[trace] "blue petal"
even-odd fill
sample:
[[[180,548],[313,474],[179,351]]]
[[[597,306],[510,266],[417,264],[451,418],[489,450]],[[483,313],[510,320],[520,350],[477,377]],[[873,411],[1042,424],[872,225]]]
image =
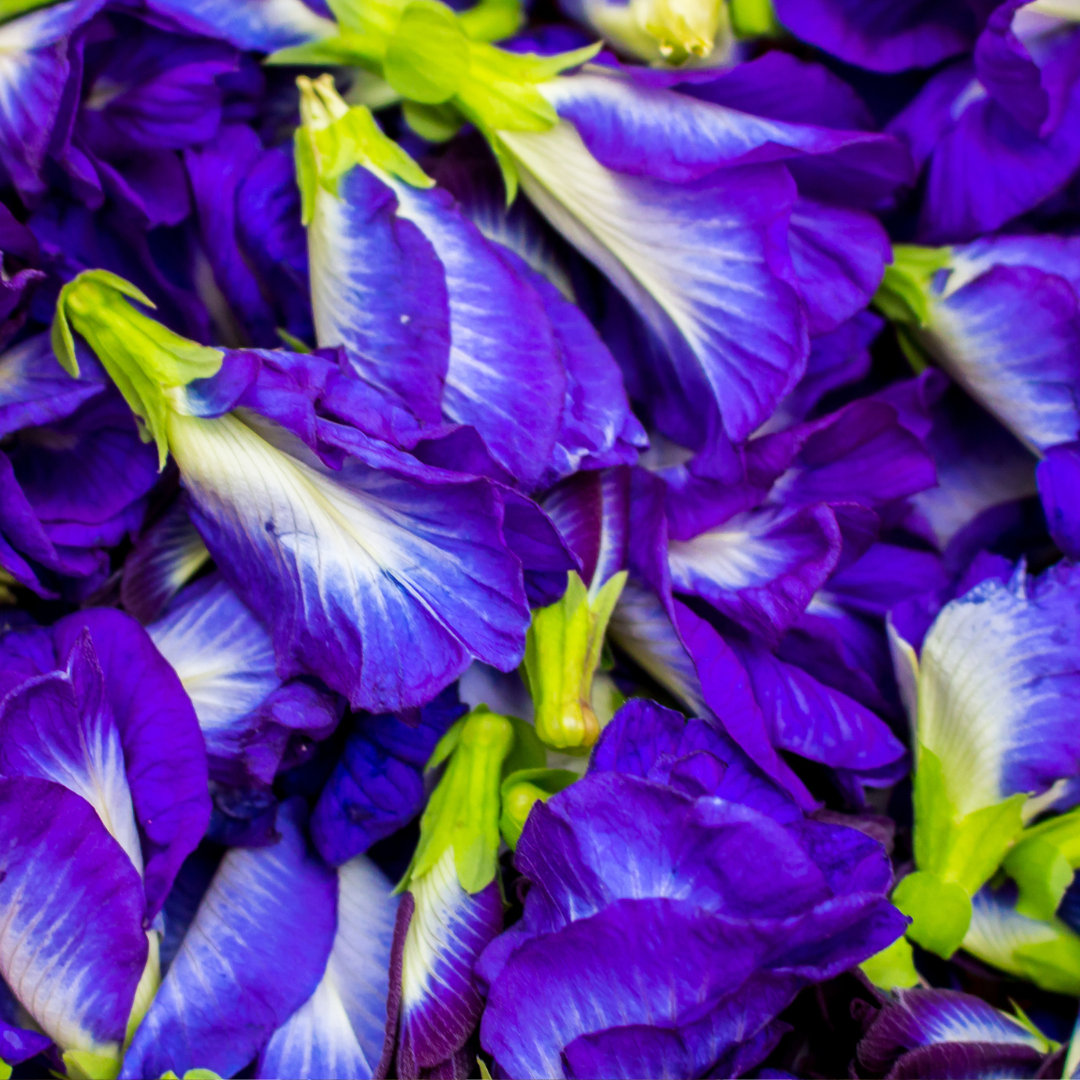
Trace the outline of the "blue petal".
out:
[[[158,1076],[170,1069],[180,1074],[191,1068],[208,1068],[224,1076],[233,1075],[251,1060],[269,1036],[314,992],[324,972],[335,932],[336,884],[334,872],[307,850],[302,831],[303,807],[296,801],[282,804],[276,824],[282,838],[271,847],[227,851],[174,960],[125,1057],[122,1077]]]
[[[257,1075],[265,1077],[290,1077],[319,1080],[373,1077],[381,1061],[385,1034],[390,956],[398,903],[381,871],[361,855],[338,869],[338,924],[326,970],[314,994],[273,1035],[260,1056]]]
[[[753,693],[749,675],[729,645],[716,630],[681,602],[676,602],[674,609],[680,636],[696,667],[705,701],[731,738],[764,773],[790,794],[804,810],[816,809],[818,805],[803,783],[777,753],[772,743],[764,714]]]
[[[135,992],[147,960],[148,946],[142,923],[145,910],[142,884],[131,862],[102,824],[93,807],[63,786],[37,779],[19,778],[0,780],[0,833],[4,838],[0,866],[0,901],[6,916],[0,940],[0,967],[5,981],[49,1037],[62,1048],[118,1056]]]
[[[424,467],[405,455],[378,449],[340,428],[335,437],[380,468],[349,457],[338,473],[325,467],[297,440],[253,417],[258,429],[231,415],[214,420],[174,418],[170,434],[172,449],[193,502],[193,518],[227,580],[273,635],[280,675],[315,674],[361,709],[383,713],[422,704],[459,675],[473,656],[505,669],[521,661],[527,617],[519,563],[504,545],[500,529],[501,505],[488,482]]]
[[[730,438],[742,440],[760,424],[803,371],[808,345],[786,241],[788,220],[795,200],[795,188],[786,170],[777,165],[721,170],[692,183],[679,184],[612,171],[596,160],[573,127],[565,123],[548,132],[503,134],[517,165],[526,194],[560,232],[603,271],[637,311],[669,356],[643,378],[659,386],[658,399],[645,402],[674,439],[687,423],[686,416],[696,419],[698,442],[704,442],[713,414],[720,417]]]
[[[797,36],[830,52],[849,63],[881,72],[901,71],[911,67],[929,67],[952,55],[968,51],[974,43],[977,27],[974,9],[962,0],[947,0],[930,4],[900,3],[887,0],[778,0],[777,12],[784,25]]]
[[[401,1001],[398,1067],[402,1075],[419,1075],[417,1069],[434,1067],[449,1058],[463,1046],[479,1020],[483,1005],[471,971],[481,952],[502,928],[503,914],[498,882],[493,882],[477,894],[468,894],[460,885],[454,865],[453,849],[449,848],[439,863],[419,879],[414,879],[410,890],[411,914],[403,904],[401,912],[408,919],[401,956]]]
[[[725,615],[774,642],[795,622],[815,591],[823,585],[836,566],[840,554],[841,536],[835,515],[826,505],[812,505],[793,511],[773,506],[740,514],[721,525],[687,541],[672,541],[668,548],[673,590],[702,597]]]
[[[25,193],[44,192],[45,186],[40,174],[69,71],[67,38],[103,6],[104,0],[70,0],[64,3],[42,8],[0,26],[0,53],[4,58],[0,71],[0,162],[17,187]]]
[[[282,682],[276,675],[273,645],[267,632],[219,576],[201,580],[183,592],[162,619],[147,628],[154,644],[178,674],[194,706],[210,754],[225,758],[238,756],[253,733],[243,721]]]
[[[445,272],[449,306],[451,342],[442,409],[451,420],[476,427],[497,461],[529,488],[536,483],[554,448],[568,385],[542,297],[515,268],[512,255],[502,255],[459,210],[447,192],[438,189],[422,190],[395,183],[400,215],[418,226],[434,248]]]
[[[28,681],[8,695],[0,706],[0,772],[7,777],[34,777],[62,785],[88,802],[141,876],[143,860],[126,773],[120,734],[105,694],[102,672],[89,635],[84,632],[71,652],[66,671],[57,671]]]
[[[0,356],[0,435],[8,435],[24,427],[44,425],[69,416],[86,400],[106,389],[97,364],[82,348],[79,353],[80,378],[74,379],[60,367],[53,354],[47,333],[24,340]]]
[[[758,643],[729,643],[749,674],[754,694],[766,718],[772,743],[778,748],[835,767],[859,771],[879,769],[897,762],[904,757],[905,748],[884,722],[868,709],[841,693],[822,684],[810,674],[780,660]]]
[[[420,709],[419,723],[412,727],[394,714],[360,719],[348,736],[342,754],[321,793],[312,816],[311,827],[313,840],[320,853],[331,865],[339,865],[399,829],[419,813],[424,803],[423,771],[439,739],[465,710],[451,687]]]
[[[799,188],[806,194],[828,194],[829,201],[871,207],[911,176],[910,160],[901,143],[889,136],[859,131],[839,131],[828,128],[778,122],[668,91],[647,88],[626,79],[589,72],[544,83],[544,92],[563,119],[572,122],[597,160],[609,169],[628,174],[649,176],[680,184],[695,181],[721,168],[791,159],[794,168],[813,162],[828,179],[820,193]]]
[[[176,501],[163,516],[139,536],[124,563],[120,587],[122,606],[144,625],[158,618],[177,592],[208,562],[210,557],[182,502]]]
[[[193,708],[175,673],[158,653],[146,632],[128,615],[113,609],[88,609],[62,618],[53,628],[57,656],[65,660],[88,629],[101,668],[106,696],[120,736],[129,786],[142,843],[148,919],[158,913],[179,866],[204,835],[210,814],[205,747]]]
[[[584,581],[596,589],[627,564],[629,536],[630,471],[624,468],[578,473],[545,494],[541,504],[581,562],[581,573]]]
[[[949,374],[1030,448],[1041,451],[1054,444],[1074,440],[1080,432],[1077,396],[1080,391],[1080,308],[1077,295],[1066,279],[1032,267],[997,264],[968,283],[962,283],[933,305],[930,329],[931,343]]]
[[[882,280],[886,265],[892,257],[888,235],[877,219],[867,212],[836,207],[801,198],[793,211],[789,236],[792,261],[808,311],[808,328],[812,335],[828,333],[859,313],[868,305]]]
[[[1038,486],[1050,533],[1058,547],[1073,561],[1080,557],[1080,518],[1077,513],[1080,506],[1080,442],[1050,448],[1037,469]]]
[[[871,1025],[858,1048],[859,1062],[872,1072],[887,1072],[897,1054],[919,1047],[951,1042],[1025,1046],[1037,1051],[1040,1059],[1048,1043],[1016,1020],[976,996],[949,990],[894,990],[895,1000],[886,1004]]]
[[[615,644],[689,709],[693,715],[705,715],[707,708],[700,680],[693,662],[679,637],[663,604],[656,594],[634,577],[629,577],[614,611],[608,631]]]
[[[438,423],[450,346],[450,317],[443,268],[423,228],[404,218],[398,203],[401,196],[365,168],[357,166],[340,180],[340,198],[320,189],[308,231],[312,303],[319,346],[343,345],[355,373],[422,425]]]
[[[1080,689],[1080,611],[1077,606],[1078,578],[1073,568],[1060,564],[1041,578],[1027,579],[1022,569],[1008,586],[991,578],[941,610],[923,645],[919,665],[919,739],[942,760],[949,794],[958,816],[994,804],[1017,792],[1041,794],[1060,778],[1073,775],[1080,767],[1080,719],[1075,705]]]
[[[153,11],[168,16],[184,29],[192,33],[225,40],[241,49],[267,53],[337,34],[337,25],[331,20],[320,16],[301,0],[231,0],[226,5],[212,0],[148,0],[148,7]]]

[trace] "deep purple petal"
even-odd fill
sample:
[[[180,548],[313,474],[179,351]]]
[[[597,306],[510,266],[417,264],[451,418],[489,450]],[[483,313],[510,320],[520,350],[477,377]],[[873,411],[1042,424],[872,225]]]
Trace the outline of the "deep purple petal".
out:
[[[136,819],[140,827],[145,865],[144,877],[149,918],[158,912],[180,866],[205,833],[210,813],[205,745],[193,707],[178,677],[154,646],[149,636],[133,618],[116,610],[92,609],[67,616],[53,627],[58,659],[64,664],[84,630],[88,628],[104,678],[105,694],[119,730]]]

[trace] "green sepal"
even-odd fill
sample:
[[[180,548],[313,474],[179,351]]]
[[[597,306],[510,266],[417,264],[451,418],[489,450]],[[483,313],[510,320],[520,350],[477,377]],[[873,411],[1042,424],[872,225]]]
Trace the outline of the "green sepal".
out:
[[[524,24],[524,17],[519,0],[483,0],[469,9],[457,14],[464,33],[472,40],[483,42],[494,42],[511,37]]]
[[[12,1075],[13,1069],[11,1065],[2,1059],[0,1059],[0,1080],[9,1080]]]
[[[932,248],[913,245],[896,245],[893,249],[893,262],[886,267],[882,282],[871,302],[890,321],[920,328],[926,327],[930,320],[930,287],[935,274],[949,265],[952,257],[952,249],[948,247]]]
[[[220,1076],[214,1072],[208,1069],[197,1068],[187,1070],[181,1080],[223,1080]],[[160,1080],[180,1080],[174,1071],[170,1070],[163,1074]]]
[[[147,306],[154,307],[148,298],[129,282],[104,270],[84,271],[60,290],[50,335],[60,364],[73,376],[79,374],[72,330],[77,331],[90,345],[140,423],[144,437],[157,443],[160,469],[164,467],[168,453],[167,416],[178,407],[175,392],[195,380],[212,377],[220,370],[224,355],[221,350],[208,348],[178,335],[132,306],[126,298],[130,297]]]
[[[429,105],[443,104],[456,94],[470,67],[469,39],[452,9],[436,0],[412,0],[405,9],[387,47],[383,60],[383,78],[407,100]]]
[[[1080,810],[1074,810],[1024,830],[1004,861],[1004,868],[1020,887],[1016,911],[1032,918],[1048,920],[1053,917],[1080,861]]]
[[[536,733],[543,742],[558,749],[586,748],[594,744],[599,736],[600,726],[592,706],[592,684],[599,664],[605,632],[627,577],[626,570],[615,574],[594,592],[586,588],[579,575],[571,570],[563,597],[553,605],[534,611],[527,637],[524,669],[534,705]]]
[[[380,66],[385,46],[385,40],[343,30],[339,35],[281,49],[271,54],[264,60],[265,64],[273,66],[326,67],[345,67],[356,66],[375,70]]]
[[[915,822],[914,853],[917,867],[934,875],[944,882],[956,882],[971,897],[996,872],[1013,842],[1023,829],[1022,808],[1028,796],[1018,793],[1000,802],[959,817],[948,793],[943,766],[938,756],[920,743],[918,747],[913,797]]]
[[[730,19],[733,32],[738,38],[769,37],[779,36],[783,31],[776,15],[772,0],[729,0]]]
[[[1080,996],[1080,939],[1056,918],[1050,923],[1056,934],[1055,939],[1021,945],[1013,949],[1008,969],[1045,990],[1074,997]]]
[[[885,990],[914,987],[920,983],[920,977],[914,965],[912,946],[906,938],[902,936],[890,945],[859,965],[865,976],[876,986]]]
[[[972,915],[971,899],[966,890],[956,882],[946,882],[929,872],[917,871],[904,877],[893,891],[891,899],[897,908],[913,920],[906,933],[908,938],[930,951],[948,960],[960,946],[969,927]]]
[[[514,742],[503,763],[500,776],[504,778],[517,771],[546,768],[547,760],[547,749],[539,738],[532,724],[517,717],[507,717],[514,729]]]
[[[1041,1041],[1039,1049],[1044,1053],[1056,1053],[1061,1047],[1061,1043],[1047,1037],[1030,1018],[1017,1002],[1010,998],[1009,1003],[1012,1010],[1014,1019],[1031,1034]]]
[[[304,354],[309,354],[313,352],[313,348],[306,343],[283,328],[277,326],[276,331],[278,336],[287,349],[295,353]]]
[[[61,1054],[68,1080],[114,1080],[119,1074],[121,1066],[120,1054],[113,1056],[78,1050],[69,1050]]]
[[[460,113],[451,105],[427,105],[406,101],[402,107],[403,115],[406,122],[415,133],[428,142],[439,143],[447,141],[455,136],[461,128],[464,121]]]
[[[15,18],[41,8],[55,5],[60,0],[0,0],[0,23],[4,23]]]
[[[499,834],[501,767],[514,742],[514,725],[506,718],[480,706],[455,724],[437,745],[429,763],[431,769],[446,760],[446,769],[432,793],[421,820],[419,842],[409,867],[397,888],[401,891],[435,867],[449,848],[453,850],[456,873],[461,886],[469,893],[478,893],[496,877]]]
[[[486,134],[502,130],[541,132],[552,129],[559,122],[556,111],[539,89],[539,84],[548,81],[567,69],[581,65],[594,57],[601,47],[601,43],[548,57],[531,54],[513,54],[485,43],[470,42],[470,66],[454,102],[463,114]]]
[[[1021,840],[1007,855],[1004,862],[1004,869],[1016,882],[1019,888],[1016,909],[1018,913],[1034,919],[1049,920],[1053,918],[1064,894],[1074,877],[1073,868],[1059,847],[1049,840],[1037,836]]]
[[[337,196],[340,178],[359,165],[379,173],[393,175],[415,187],[428,188],[435,184],[405,151],[382,132],[369,109],[364,106],[349,107],[337,92],[330,75],[324,75],[313,81],[304,76],[298,78],[302,123],[294,135],[297,181],[301,192],[303,224],[309,224],[313,217],[317,192],[320,187]]]
[[[500,831],[510,850],[515,850],[529,813],[537,801],[545,801],[580,778],[576,772],[564,769],[534,768],[514,771],[503,780],[500,791],[502,807],[500,822]]]

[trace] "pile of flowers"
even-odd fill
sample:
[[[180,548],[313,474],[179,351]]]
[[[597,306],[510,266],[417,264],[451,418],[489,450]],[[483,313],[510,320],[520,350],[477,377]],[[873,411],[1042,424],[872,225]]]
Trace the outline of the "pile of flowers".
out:
[[[1080,545],[1080,4],[1075,0],[141,0],[3,0],[0,30],[0,1076],[345,1078],[1076,1077],[1080,1068]]]

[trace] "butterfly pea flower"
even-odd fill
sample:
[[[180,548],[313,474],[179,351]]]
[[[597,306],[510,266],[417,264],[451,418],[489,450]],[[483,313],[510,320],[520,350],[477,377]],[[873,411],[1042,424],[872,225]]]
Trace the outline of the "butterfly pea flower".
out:
[[[931,244],[968,241],[1002,226],[1054,196],[1068,183],[1080,165],[1080,138],[1077,134],[1080,88],[1076,76],[1080,44],[1080,21],[1074,8],[1051,3],[1010,0],[995,7],[977,41],[973,56],[947,66],[933,76],[912,103],[888,125],[890,132],[908,141],[917,166],[926,173],[926,186],[918,226],[918,239]]]
[[[228,783],[251,781],[271,784],[289,744],[296,737],[319,740],[332,733],[342,713],[336,696],[304,680],[282,681],[276,674],[273,644],[270,635],[219,575],[213,574],[182,590],[162,618],[146,627],[157,648],[176,671],[192,701],[206,741],[211,779]]]
[[[272,635],[280,675],[314,675],[357,707],[379,712],[421,705],[456,677],[475,656],[506,668],[519,663],[528,621],[520,560],[509,550],[503,530],[530,512],[531,502],[503,511],[510,498],[485,479],[432,467],[353,428],[317,417],[312,403],[338,368],[326,358],[252,353],[226,354],[180,338],[126,302],[134,287],[110,275],[94,273],[71,283],[59,304],[54,338],[72,368],[72,326],[91,342],[157,448],[161,463],[171,451],[189,496],[193,520],[226,580]]]
[[[594,682],[600,663],[607,625],[626,580],[630,487],[630,470],[623,468],[577,474],[549,492],[542,503],[581,559],[582,575],[572,569],[564,595],[554,604],[534,612],[527,640],[524,670],[534,706],[535,727],[540,739],[553,748],[579,750],[592,746],[600,734],[600,721],[593,706]]]
[[[284,801],[277,811],[278,842],[261,848],[230,848],[217,866],[192,914],[176,928],[180,939],[157,994],[125,1056],[121,1076],[135,1078],[204,1067],[229,1077],[255,1059],[257,1076],[373,1076],[379,1061],[386,1018],[387,970],[396,904],[379,870],[361,856],[334,871],[312,849],[305,830],[307,808],[296,798]]]
[[[859,1064],[870,1073],[894,1076],[971,1075],[999,1074],[1020,1077],[1038,1075],[1047,1058],[1059,1045],[1043,1035],[1020,1010],[1015,1018],[975,996],[951,990],[901,989],[876,1013],[857,1048]]]
[[[317,337],[320,345],[342,345],[360,378],[389,396],[391,439],[410,447],[420,435],[447,423],[468,424],[478,432],[496,463],[527,490],[541,489],[574,470],[586,452],[615,461],[631,459],[634,448],[615,443],[625,430],[636,443],[645,439],[633,425],[616,364],[580,311],[512,253],[488,241],[446,193],[438,189],[397,146],[380,133],[365,108],[348,109],[325,76],[314,84],[301,80],[305,125],[297,134],[298,164],[304,196]],[[582,399],[611,394],[604,416],[594,418]]]
[[[468,38],[468,26],[439,5],[412,5],[376,27],[374,9],[349,4],[335,52],[384,76],[416,109],[437,108],[472,122],[490,142],[512,197],[519,182],[529,199],[569,241],[600,268],[646,322],[663,366],[653,410],[664,433],[696,448],[711,438],[743,439],[756,428],[800,375],[806,359],[806,322],[784,240],[796,196],[790,173],[777,159],[836,156],[832,189],[857,190],[871,205],[907,175],[909,166],[902,148],[893,140],[865,133],[829,133],[766,121],[669,91],[635,84],[631,74],[590,69],[568,78],[558,74],[589,59],[588,49],[551,57],[506,53]],[[279,60],[311,62],[328,55],[326,44],[279,53]],[[416,43],[431,39],[436,23],[444,46],[437,74],[432,55]],[[724,267],[736,264],[745,287],[733,296]],[[739,327],[768,325],[766,337]],[[757,164],[767,143],[769,164]]]
[[[543,765],[544,753],[528,723],[512,720],[479,706],[452,726],[436,746],[427,767],[447,764],[421,818],[419,843],[399,888],[405,890],[398,916],[392,965],[392,997],[401,1004],[387,1031],[396,1032],[398,1075],[415,1078],[425,1069],[456,1067],[483,1008],[472,970],[483,949],[501,930],[503,917],[498,871],[501,782],[520,767],[533,768]]]
[[[4,700],[0,710],[0,769],[5,818],[4,903],[10,919],[0,953],[0,969],[10,990],[63,1056],[71,1076],[116,1076],[121,1056],[158,985],[159,913],[179,867],[204,834],[209,816],[205,752],[191,705],[178,680],[139,625],[119,611],[92,609],[63,618],[49,630],[30,628],[11,632],[2,639]]]
[[[507,1076],[740,1075],[753,1069],[775,1046],[783,1029],[775,1018],[801,988],[844,969],[901,933],[904,921],[883,896],[892,875],[882,848],[860,832],[810,820],[709,722],[685,718],[650,701],[626,704],[601,735],[585,777],[532,808],[517,847],[516,866],[531,882],[522,920],[487,947],[477,970],[490,991],[481,1026],[481,1042]]]
[[[1038,577],[1029,577],[1022,564],[1007,583],[992,576],[941,610],[917,652],[894,628],[893,643],[898,682],[915,727],[914,838],[916,872],[901,880],[894,895],[897,904],[913,918],[908,938],[947,958],[959,946],[972,919],[972,897],[1007,858],[1024,825],[1056,801],[1066,780],[1076,774],[1080,752],[1068,703],[1078,674],[1074,657],[1078,628],[1075,613],[1075,574],[1063,564]]]
[[[1080,281],[1080,248],[1073,239],[1049,235],[1028,237],[994,236],[953,248],[899,247],[878,296],[878,307],[896,323],[901,340],[920,364],[927,353],[1033,452],[1040,455],[1053,445],[1073,441],[1080,427],[1074,394],[1080,375],[1076,362],[1080,315],[1076,290]]]

